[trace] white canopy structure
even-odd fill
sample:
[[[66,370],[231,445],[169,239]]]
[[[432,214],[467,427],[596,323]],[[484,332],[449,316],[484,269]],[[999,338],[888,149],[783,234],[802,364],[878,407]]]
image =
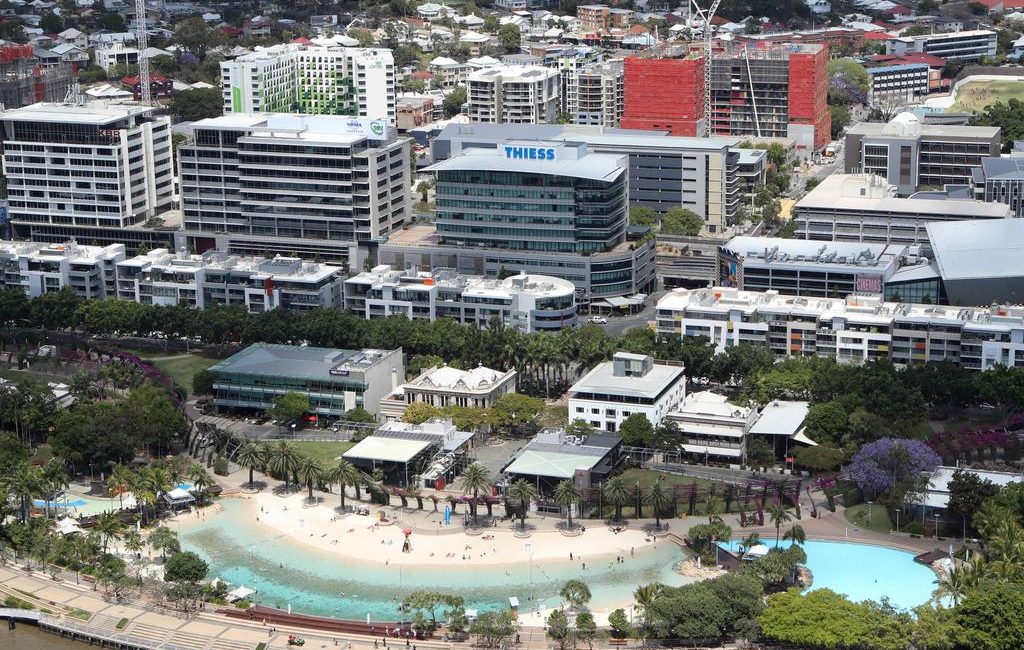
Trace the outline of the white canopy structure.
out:
[[[238,587],[232,591],[228,592],[226,596],[229,602],[233,602],[247,598],[256,593],[255,590],[247,588],[243,585]]]

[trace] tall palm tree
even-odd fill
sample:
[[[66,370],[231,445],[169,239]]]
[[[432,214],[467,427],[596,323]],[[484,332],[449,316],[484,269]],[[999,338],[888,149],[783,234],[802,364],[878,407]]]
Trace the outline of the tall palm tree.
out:
[[[660,530],[660,517],[662,512],[672,503],[673,499],[672,495],[663,487],[662,481],[658,480],[651,485],[645,498],[646,502],[652,505],[656,521],[656,527]]]
[[[235,461],[242,467],[248,469],[249,475],[248,485],[251,487],[254,482],[254,470],[263,466],[265,461],[264,456],[264,447],[253,441],[246,441],[239,446],[236,452]]]
[[[124,536],[122,540],[122,544],[125,550],[130,553],[139,553],[143,549],[145,545],[141,535],[137,530],[131,528]]]
[[[940,602],[948,598],[957,607],[967,594],[978,586],[979,575],[973,568],[974,564],[958,563],[953,566],[946,575],[935,580],[937,587],[933,595],[935,601]]]
[[[663,595],[664,591],[664,587],[659,583],[652,583],[639,586],[634,592],[634,600],[636,605],[642,614],[642,622],[641,627],[642,633],[645,637],[650,628],[651,608],[655,601]]]
[[[525,521],[528,509],[531,502],[538,497],[538,491],[535,485],[524,479],[519,479],[512,482],[506,493],[506,497],[510,502],[519,506],[519,511],[520,525],[521,529],[525,529]]]
[[[311,457],[305,456],[301,456],[296,471],[300,480],[308,489],[308,500],[310,503],[314,502],[313,490],[315,485],[319,485],[323,481],[325,472],[319,461]]]
[[[339,459],[334,467],[329,470],[327,474],[327,479],[330,483],[339,485],[339,490],[341,503],[341,507],[345,508],[345,491],[348,486],[355,486],[358,494],[359,489],[359,485],[362,479],[362,474],[356,466],[349,462],[343,459]]]
[[[301,460],[299,455],[293,445],[286,441],[281,441],[272,446],[269,456],[267,460],[269,469],[279,476],[283,475],[286,489],[290,486],[291,475],[297,471]]]
[[[106,512],[100,515],[94,527],[96,531],[100,536],[102,543],[102,549],[103,553],[107,553],[108,547],[110,542],[118,540],[124,535],[126,528],[124,523],[116,513]]]
[[[196,465],[189,470],[189,477],[192,483],[195,496],[200,505],[203,503],[210,487],[214,486],[214,481],[208,471],[200,465]]]
[[[130,469],[121,463],[117,463],[113,468],[105,483],[109,492],[117,493],[119,500],[119,507],[123,509],[123,495],[129,488],[133,477]]]
[[[776,547],[778,547],[781,533],[781,527],[793,519],[787,508],[782,503],[772,503],[767,508],[770,520],[777,530],[776,543]]]
[[[630,493],[624,481],[620,477],[615,477],[606,482],[602,488],[604,499],[611,503],[615,506],[615,521],[622,521],[622,509],[624,505],[630,498]]]
[[[23,524],[27,522],[33,500],[39,493],[40,487],[39,472],[26,462],[22,462],[4,480],[9,493],[17,499],[19,503],[20,520]]]
[[[745,552],[756,546],[761,542],[759,534],[755,532],[750,534],[741,541],[740,547],[743,552]]]
[[[491,486],[489,472],[485,466],[475,461],[465,469],[461,477],[461,488],[464,494],[472,494],[472,500],[470,504],[471,515],[475,523],[477,517],[477,503],[479,496],[482,491],[489,491]]]
[[[794,544],[801,546],[806,542],[806,534],[801,525],[795,524],[789,528],[783,536],[784,540],[790,541]]]
[[[560,505],[566,508],[568,520],[568,526],[571,530],[573,526],[572,513],[572,509],[574,505],[582,499],[582,493],[580,489],[573,480],[567,479],[558,483],[554,492],[554,500]]]
[[[39,474],[42,491],[46,500],[46,510],[47,518],[49,515],[51,496],[56,494],[69,486],[69,482],[63,461],[56,458],[51,458],[43,467]]]

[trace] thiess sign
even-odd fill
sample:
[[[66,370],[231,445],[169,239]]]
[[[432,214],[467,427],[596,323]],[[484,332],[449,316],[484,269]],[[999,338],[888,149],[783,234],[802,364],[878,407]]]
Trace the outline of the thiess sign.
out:
[[[554,148],[535,147],[525,146],[505,146],[504,151],[507,158],[514,159],[543,160],[556,160]]]

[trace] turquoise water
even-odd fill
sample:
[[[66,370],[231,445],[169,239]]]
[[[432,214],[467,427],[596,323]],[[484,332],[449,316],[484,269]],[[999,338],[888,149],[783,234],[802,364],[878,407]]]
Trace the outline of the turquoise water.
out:
[[[223,513],[183,528],[181,535],[182,547],[200,554],[210,565],[210,577],[220,577],[235,586],[243,585],[257,590],[256,602],[304,613],[360,620],[400,620],[398,605],[403,595],[419,589],[439,590],[464,596],[467,608],[482,610],[507,607],[511,596],[518,598],[524,611],[561,604],[557,593],[566,580],[577,577],[585,579],[593,594],[592,607],[597,610],[612,606],[629,606],[636,586],[656,581],[675,586],[691,581],[675,572],[673,566],[685,556],[674,544],[665,543],[640,549],[622,565],[613,560],[588,562],[586,571],[581,571],[581,562],[568,562],[569,552],[579,547],[580,539],[564,539],[566,561],[529,561],[526,551],[505,565],[495,564],[471,567],[391,566],[343,559],[337,554],[303,545],[253,522],[244,501],[225,499]],[[452,544],[459,545],[466,541],[461,535],[452,535]]]
[[[935,586],[934,581],[936,577],[931,568],[913,561],[914,554],[892,548],[867,544],[818,541],[808,541],[803,545],[807,556],[807,565],[813,575],[812,589],[827,588],[842,594],[855,601],[876,600],[886,597],[897,607],[908,609],[924,603],[930,599]],[[774,540],[765,539],[761,542],[770,547],[774,546]],[[731,548],[735,549],[739,541],[734,539]],[[789,542],[782,541],[780,547],[787,547]]]

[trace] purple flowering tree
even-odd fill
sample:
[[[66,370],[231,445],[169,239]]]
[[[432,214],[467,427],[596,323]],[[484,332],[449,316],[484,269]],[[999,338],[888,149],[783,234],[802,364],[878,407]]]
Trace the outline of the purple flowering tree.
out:
[[[920,481],[924,473],[929,473],[941,463],[941,457],[925,442],[920,440],[891,438],[887,437],[864,445],[853,457],[850,464],[843,468],[843,477],[853,483],[869,498],[876,498],[882,495],[888,495],[900,500],[907,491]]]

